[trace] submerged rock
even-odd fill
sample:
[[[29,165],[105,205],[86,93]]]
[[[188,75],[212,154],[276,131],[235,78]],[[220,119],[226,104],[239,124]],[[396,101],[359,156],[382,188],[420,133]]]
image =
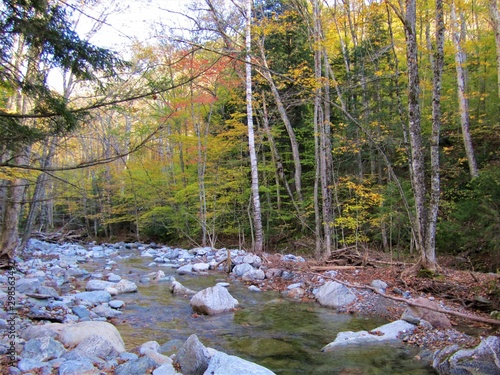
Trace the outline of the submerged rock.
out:
[[[354,345],[377,344],[385,344],[399,341],[398,336],[402,333],[413,332],[415,325],[414,325],[402,320],[398,320],[379,327],[371,331],[361,331],[355,332],[347,331],[339,333],[334,341],[323,347],[321,351],[324,352],[333,351],[340,347],[352,346]]]

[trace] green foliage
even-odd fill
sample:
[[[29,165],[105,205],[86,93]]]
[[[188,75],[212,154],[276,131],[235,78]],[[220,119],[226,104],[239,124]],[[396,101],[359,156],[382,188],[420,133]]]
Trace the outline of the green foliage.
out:
[[[155,207],[140,216],[140,225],[141,231],[146,237],[160,241],[169,242],[176,232],[176,225],[174,218],[179,218],[179,216],[169,205],[164,207]]]
[[[478,269],[496,272],[500,267],[500,170],[494,167],[482,171],[479,177],[470,182],[467,187],[457,199],[449,204],[449,213],[439,222],[437,239],[439,250],[453,254],[460,254],[465,257],[469,257]]]

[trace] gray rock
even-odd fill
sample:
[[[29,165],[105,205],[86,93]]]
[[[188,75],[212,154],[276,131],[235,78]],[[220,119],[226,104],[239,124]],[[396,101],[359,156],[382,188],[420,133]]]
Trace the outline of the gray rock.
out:
[[[121,309],[125,305],[124,301],[120,300],[113,300],[108,303],[111,308],[116,309]]]
[[[37,279],[33,278],[24,278],[16,281],[16,292],[25,294],[30,293],[36,293],[37,287],[41,286],[41,282]]]
[[[112,344],[108,340],[97,334],[93,334],[88,336],[79,343],[75,349],[85,354],[98,357],[104,359],[117,356],[119,353],[114,349]]]
[[[86,322],[81,322],[73,324],[63,325],[63,326],[59,335],[59,340],[66,346],[75,347],[86,338],[93,335],[98,335],[109,342],[116,352],[121,353],[125,351],[124,342],[115,326],[109,323],[100,321],[90,321]]]
[[[355,294],[349,289],[344,285],[337,282],[328,281],[328,282],[319,288],[316,294],[316,299],[321,305],[338,309],[346,306],[353,302],[356,298]]]
[[[263,280],[265,279],[265,274],[263,270],[259,269],[254,269],[253,267],[253,269],[243,274],[242,279],[246,281],[250,281]]]
[[[87,361],[68,360],[68,361],[63,362],[59,368],[58,375],[99,375],[100,371],[94,367],[94,366],[91,362]]]
[[[190,303],[194,311],[204,314],[211,315],[233,310],[240,304],[237,300],[231,296],[227,289],[218,285],[203,290],[197,293],[191,298]]]
[[[194,263],[192,267],[194,272],[201,272],[209,270],[210,266],[208,263]]]
[[[255,292],[261,292],[261,289],[258,287],[254,285],[250,285],[248,288],[248,290]]]
[[[118,293],[118,294],[129,293],[137,292],[137,285],[133,282],[128,280],[122,279],[112,287],[116,289]]]
[[[171,284],[170,289],[171,293],[177,295],[193,295],[197,293],[197,292],[188,288],[184,287],[181,283],[174,280]]]
[[[196,335],[191,335],[177,353],[173,364],[179,366],[183,375],[201,375],[205,373],[210,359],[210,355],[207,348],[201,343]]]
[[[159,351],[160,347],[159,343],[156,341],[149,341],[142,344],[139,349],[140,354],[144,354],[143,351],[143,350],[148,349],[157,352]]]
[[[22,354],[22,358],[29,358],[36,361],[48,361],[57,358],[61,357],[66,351],[63,345],[59,342],[50,337],[41,337],[29,340],[25,345]]]
[[[147,357],[141,357],[141,358],[131,361],[126,362],[116,367],[115,372],[116,375],[122,375],[143,374],[147,374],[157,366],[154,361]]]
[[[187,265],[182,266],[177,269],[177,273],[180,275],[191,274],[193,271],[193,267],[191,264],[187,264]]]
[[[92,311],[97,314],[97,315],[102,317],[109,318],[115,317],[120,315],[124,313],[110,307],[107,303],[103,303],[103,304],[96,306]]]
[[[142,354],[150,359],[155,362],[156,366],[159,366],[165,364],[172,364],[173,360],[169,357],[159,353],[153,349],[145,348],[141,350]]]
[[[133,361],[137,359],[138,359],[138,355],[134,353],[126,352],[122,352],[124,353],[120,353],[119,358],[124,361]]]
[[[226,354],[222,352],[217,352],[210,360],[208,367],[204,373],[204,375],[239,375],[243,374],[248,375],[272,375],[275,373],[266,368],[238,357]]]
[[[113,273],[109,273],[107,276],[108,281],[113,282],[118,282],[122,279],[121,276],[118,275]]]
[[[94,291],[105,290],[105,289],[110,287],[114,287],[116,284],[112,282],[103,280],[95,280],[95,279],[87,282],[85,289],[89,291]]]
[[[338,333],[335,340],[322,348],[322,352],[334,351],[341,347],[361,345],[372,344],[385,344],[399,341],[398,337],[400,333],[413,332],[415,325],[414,325],[402,320],[398,320],[379,327],[371,331],[361,331],[355,332],[347,331]]]
[[[166,363],[158,367],[154,370],[152,374],[155,375],[176,375],[177,373],[175,369],[172,364]]]
[[[85,307],[81,305],[79,305],[72,307],[72,309],[73,313],[77,315],[78,318],[83,319],[88,318],[90,317],[90,313],[88,309]]]
[[[233,274],[238,277],[241,277],[246,273],[255,269],[248,263],[243,263],[235,266],[232,271]]]
[[[247,263],[252,265],[253,267],[258,268],[261,266],[262,262],[261,258],[259,256],[252,254],[248,254],[243,257],[243,263]]]
[[[101,303],[106,303],[110,301],[111,300],[111,296],[109,292],[102,290],[95,290],[97,291],[83,292],[77,293],[73,295],[75,299],[76,298],[77,298],[82,301],[92,305],[97,305]]]
[[[433,367],[439,374],[454,375],[468,374],[483,375],[496,375],[500,374],[500,337],[496,336],[490,336],[486,338],[483,338],[477,347],[470,349],[461,349],[456,345],[449,346],[441,350],[435,352],[433,358]]]
[[[385,293],[388,285],[384,281],[380,280],[376,279],[378,280],[374,280],[371,282],[371,286],[376,289],[382,292],[383,293]]]
[[[23,358],[18,362],[17,366],[20,371],[24,373],[25,372],[43,368],[47,366],[47,362],[41,362],[41,361],[30,358]]]

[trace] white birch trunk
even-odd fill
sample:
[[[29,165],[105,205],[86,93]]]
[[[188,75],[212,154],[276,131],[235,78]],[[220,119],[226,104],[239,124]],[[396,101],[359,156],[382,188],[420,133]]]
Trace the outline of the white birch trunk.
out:
[[[471,178],[476,178],[479,174],[477,164],[474,153],[470,131],[470,123],[469,102],[467,92],[467,81],[466,58],[466,54],[462,47],[463,38],[461,34],[456,12],[455,2],[452,2],[451,7],[451,17],[453,28],[453,41],[455,48],[455,59],[457,79],[457,91],[459,103],[460,121],[461,123],[462,135]]]
[[[252,0],[246,0],[246,36],[245,40],[246,52],[245,64],[246,70],[246,94],[247,114],[248,136],[251,171],[251,186],[253,206],[254,213],[253,217],[255,236],[253,247],[255,252],[258,254],[263,251],[263,232],[261,214],[259,191],[258,169],[256,152],[255,147],[255,141],[253,119],[252,88],[252,74],[251,51],[251,32],[252,10]]]

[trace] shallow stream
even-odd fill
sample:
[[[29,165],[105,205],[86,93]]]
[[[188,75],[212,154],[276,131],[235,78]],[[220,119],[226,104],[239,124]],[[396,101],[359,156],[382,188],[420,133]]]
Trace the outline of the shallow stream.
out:
[[[321,348],[333,340],[340,331],[370,330],[388,322],[384,320],[357,315],[339,314],[332,309],[324,308],[315,303],[303,303],[284,298],[276,292],[252,292],[244,285],[222,274],[187,276],[178,276],[172,268],[162,268],[166,275],[172,275],[185,286],[196,291],[215,285],[218,281],[226,281],[231,284],[228,289],[232,296],[238,300],[241,308],[234,312],[213,316],[201,316],[193,313],[187,297],[172,295],[169,290],[170,282],[150,283],[140,283],[138,279],[155,270],[148,267],[149,259],[133,258],[126,260],[118,260],[118,271],[113,271],[138,284],[138,293],[124,294],[117,297],[127,303],[123,313],[114,321],[124,340],[128,351],[147,341],[156,340],[160,345],[173,339],[177,346],[173,352],[192,334],[196,334],[204,345],[240,357],[267,367],[279,375],[315,374],[320,375],[345,374],[435,374],[432,370],[422,362],[412,359],[418,353],[416,349],[408,346],[378,346],[350,348],[326,353],[321,353]]]

